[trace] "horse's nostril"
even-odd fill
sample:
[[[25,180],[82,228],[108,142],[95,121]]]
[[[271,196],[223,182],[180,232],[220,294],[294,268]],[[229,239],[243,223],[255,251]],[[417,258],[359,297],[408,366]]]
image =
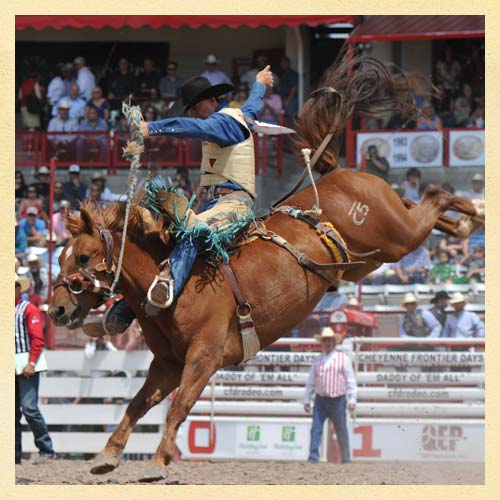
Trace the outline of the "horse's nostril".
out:
[[[56,308],[54,314],[56,318],[60,318],[65,314],[65,310],[64,306],[60,306]]]

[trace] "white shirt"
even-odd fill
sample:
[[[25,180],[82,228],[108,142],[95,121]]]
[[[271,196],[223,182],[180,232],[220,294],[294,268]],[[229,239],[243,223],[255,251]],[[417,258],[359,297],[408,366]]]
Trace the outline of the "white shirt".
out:
[[[63,79],[59,76],[55,76],[50,82],[47,89],[47,97],[49,102],[52,106],[56,104],[65,94],[66,88]]]
[[[93,74],[88,67],[85,66],[79,69],[76,82],[80,90],[81,95],[88,101],[91,98],[92,92],[95,86],[95,78]]]

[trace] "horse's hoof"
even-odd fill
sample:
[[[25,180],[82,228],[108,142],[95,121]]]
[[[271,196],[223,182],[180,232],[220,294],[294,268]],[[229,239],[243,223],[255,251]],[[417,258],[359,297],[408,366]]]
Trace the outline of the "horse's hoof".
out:
[[[141,482],[153,482],[162,480],[167,478],[166,468],[157,466],[152,467],[148,467],[143,475],[139,480]]]
[[[112,456],[104,456],[98,455],[92,464],[90,471],[93,474],[104,474],[109,472],[113,470],[119,466],[119,458]]]

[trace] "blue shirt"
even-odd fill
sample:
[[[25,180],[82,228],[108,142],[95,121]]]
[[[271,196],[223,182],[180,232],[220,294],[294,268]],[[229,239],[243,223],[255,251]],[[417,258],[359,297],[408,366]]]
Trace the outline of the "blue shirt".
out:
[[[201,140],[214,143],[221,147],[227,147],[244,141],[248,136],[248,132],[241,126],[237,120],[230,116],[222,113],[215,112],[206,119],[183,117],[169,118],[148,123],[148,131],[150,136],[161,135],[171,135],[180,138],[201,139]],[[254,85],[247,101],[241,110],[245,116],[256,119],[262,108],[263,104],[263,97],[265,93],[266,87],[263,83],[257,82]]]
[[[483,338],[485,334],[484,324],[476,314],[470,311],[462,310],[458,315],[454,313],[449,315],[446,320],[441,337],[453,337],[464,338],[479,337]]]
[[[19,227],[28,237],[33,235],[27,218],[23,218],[19,223]],[[34,225],[37,232],[44,234],[46,233],[46,225],[44,221],[42,219],[36,218],[35,223]]]
[[[403,324],[404,318],[400,319],[400,329],[399,331],[400,337],[405,338],[419,339],[420,338],[439,338],[441,331],[441,325],[434,315],[430,311],[423,309],[416,309],[414,315],[417,311],[421,314],[423,319],[427,326],[430,330],[429,334],[425,337],[419,337],[408,335],[404,328]]]

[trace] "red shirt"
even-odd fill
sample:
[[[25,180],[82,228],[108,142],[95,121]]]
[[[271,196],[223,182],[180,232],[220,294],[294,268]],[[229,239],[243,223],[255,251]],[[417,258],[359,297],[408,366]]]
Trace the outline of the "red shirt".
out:
[[[24,314],[25,322],[30,341],[30,347],[29,362],[36,363],[44,346],[43,323],[42,315],[39,309],[34,305],[30,303],[26,308]],[[23,299],[20,297],[15,302],[16,306]]]

